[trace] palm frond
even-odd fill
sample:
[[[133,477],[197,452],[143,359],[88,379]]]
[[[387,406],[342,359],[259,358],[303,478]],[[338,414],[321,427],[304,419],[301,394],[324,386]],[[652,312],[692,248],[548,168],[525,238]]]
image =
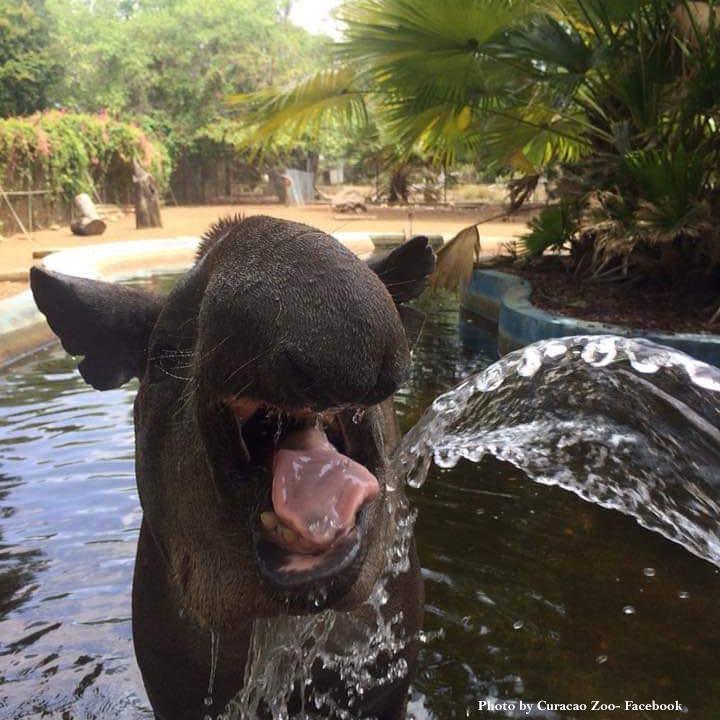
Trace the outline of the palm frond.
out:
[[[529,224],[529,232],[520,238],[520,243],[522,250],[522,254],[528,257],[537,257],[549,250],[560,251],[568,245],[576,229],[573,213],[568,205],[562,203],[544,209],[537,218],[533,219]]]
[[[370,122],[365,89],[359,84],[356,73],[347,67],[340,67],[319,72],[288,90],[269,89],[254,93],[234,96],[228,99],[229,104],[241,108],[241,118],[250,130],[247,141],[254,144],[268,143],[281,134],[296,140],[304,133],[319,133],[325,124],[335,121],[349,127],[365,127]]]
[[[431,281],[432,290],[443,289],[458,292],[466,287],[471,277],[475,261],[479,253],[480,247],[479,231],[475,224],[462,230],[437,252],[436,268]]]
[[[511,62],[498,62],[494,55],[496,44],[507,30],[518,25],[534,10],[535,0],[438,0],[431,2],[411,2],[407,0],[361,0],[345,6],[340,16],[346,27],[346,40],[338,46],[338,56],[342,61],[363,67],[363,77],[374,86],[400,96],[413,98],[429,96],[434,103],[467,101],[477,95],[483,95],[500,84],[510,87],[518,72]]]

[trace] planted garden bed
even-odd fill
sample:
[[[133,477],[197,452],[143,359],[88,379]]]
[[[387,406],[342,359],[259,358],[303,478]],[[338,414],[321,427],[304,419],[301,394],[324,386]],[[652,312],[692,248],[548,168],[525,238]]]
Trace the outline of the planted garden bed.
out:
[[[621,282],[594,282],[585,277],[577,277],[558,257],[547,257],[530,266],[509,262],[494,263],[491,268],[522,277],[529,281],[534,289],[530,298],[533,305],[549,312],[579,319],[646,330],[685,333],[720,333],[720,321],[710,324],[714,298],[711,286],[702,287],[691,281],[680,282],[675,285],[653,281]]]

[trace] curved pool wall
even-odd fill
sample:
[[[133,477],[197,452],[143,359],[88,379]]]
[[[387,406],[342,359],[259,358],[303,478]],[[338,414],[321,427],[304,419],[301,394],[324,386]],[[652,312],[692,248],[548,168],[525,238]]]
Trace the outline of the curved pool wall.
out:
[[[720,336],[711,334],[657,332],[576,319],[550,313],[531,305],[532,286],[527,280],[511,274],[490,270],[475,270],[461,300],[461,304],[464,315],[463,325],[479,325],[474,319],[497,330],[497,350],[501,355],[541,340],[576,335],[612,335],[642,337],[657,343],[672,347],[700,360],[720,367]],[[460,337],[468,338],[468,345],[474,349],[480,333],[476,328],[465,328]]]
[[[43,258],[37,265],[54,271],[75,276],[116,282],[153,275],[183,272],[192,264],[200,241],[198,236],[183,236],[171,238],[139,240],[87,246],[58,251]],[[52,340],[54,336],[36,307],[30,289],[0,301],[0,368],[14,362]],[[339,232],[332,235],[349,249],[359,255],[366,255],[373,251],[372,234],[361,232]]]
[[[199,238],[190,236],[165,239],[131,241],[88,246],[59,251],[43,258],[39,265],[50,270],[74,276],[111,281],[119,281],[156,274],[180,272],[191,264],[199,242]],[[52,339],[53,335],[36,307],[30,289],[0,301],[0,367],[11,363]]]

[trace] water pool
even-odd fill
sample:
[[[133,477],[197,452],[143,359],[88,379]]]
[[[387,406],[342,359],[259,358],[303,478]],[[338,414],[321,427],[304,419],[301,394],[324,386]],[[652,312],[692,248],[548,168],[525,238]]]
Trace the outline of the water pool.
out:
[[[720,570],[620,514],[583,501],[559,488],[537,486],[508,464],[486,458],[476,465],[463,461],[451,470],[434,467],[424,487],[409,494],[419,511],[416,532],[426,585],[426,634],[411,712],[420,717],[452,718],[494,716],[477,710],[477,701],[496,698],[555,703],[681,701],[691,719],[712,720],[720,716]],[[135,386],[102,393],[91,391],[76,374],[73,362],[54,346],[0,377],[0,712],[2,718],[152,718],[133,657],[130,617],[130,588],[140,513],[133,475],[132,402]],[[450,304],[434,304],[421,344],[415,354],[412,380],[397,399],[403,429],[409,429],[436,395],[494,358],[466,355],[458,341],[457,314]],[[584,713],[536,709],[533,717],[558,718],[584,717]],[[594,712],[587,717],[618,716]]]

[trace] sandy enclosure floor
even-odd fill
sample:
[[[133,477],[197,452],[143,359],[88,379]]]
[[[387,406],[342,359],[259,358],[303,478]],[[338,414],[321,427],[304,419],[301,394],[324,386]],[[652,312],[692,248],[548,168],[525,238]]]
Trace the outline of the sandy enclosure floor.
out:
[[[0,281],[0,299],[2,299],[18,293],[25,289],[27,287],[27,283],[21,282],[12,282]]]
[[[334,214],[328,205],[316,205],[298,208],[270,204],[266,205],[242,205],[165,207],[162,212],[163,228],[136,230],[134,214],[130,212],[115,222],[109,222],[106,232],[101,236],[82,238],[73,236],[67,225],[56,231],[44,230],[34,232],[30,240],[20,234],[0,240],[0,274],[23,273],[33,264],[33,253],[105,243],[141,239],[164,238],[186,235],[201,235],[219,217],[240,212],[246,215],[261,214],[303,222],[329,233],[340,231],[403,232],[410,234],[429,234],[452,233],[502,213],[502,207],[492,205],[471,209],[434,209],[416,208],[409,212],[407,208],[371,208],[367,214],[342,216]],[[480,226],[480,235],[489,238],[483,244],[483,250],[490,251],[501,248],[502,242],[498,238],[510,240],[524,232],[529,213],[524,212],[507,221],[488,222]],[[11,282],[0,281],[0,298],[6,297],[22,290],[27,285],[13,277]]]

